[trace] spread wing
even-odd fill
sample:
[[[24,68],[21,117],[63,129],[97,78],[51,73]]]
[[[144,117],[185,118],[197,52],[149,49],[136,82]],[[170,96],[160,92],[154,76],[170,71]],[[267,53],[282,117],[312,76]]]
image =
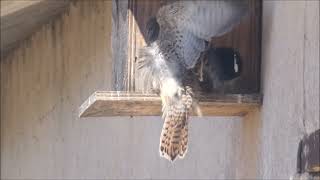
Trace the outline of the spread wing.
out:
[[[175,53],[175,59],[179,60],[188,69],[193,68],[201,54],[205,49],[206,45],[206,41],[210,41],[211,37],[219,36],[230,31],[233,27],[239,23],[241,19],[248,11],[248,4],[247,0],[221,0],[217,1],[207,0],[196,0],[192,1],[188,0],[186,1],[182,1],[172,2],[162,7],[157,14],[157,19],[160,25],[159,42],[161,49],[167,51],[168,44],[170,44],[170,50]],[[172,59],[173,53],[167,58]]]

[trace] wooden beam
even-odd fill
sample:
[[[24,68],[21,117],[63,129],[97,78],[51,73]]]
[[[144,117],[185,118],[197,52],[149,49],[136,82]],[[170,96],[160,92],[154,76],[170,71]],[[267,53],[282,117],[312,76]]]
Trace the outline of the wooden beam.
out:
[[[93,94],[83,103],[79,109],[79,117],[94,117],[117,116],[157,116],[161,115],[161,102],[160,97],[155,94],[146,94],[135,92],[111,91],[98,91]],[[214,116],[243,116],[254,109],[259,107],[262,100],[261,95],[257,94],[252,94],[248,95],[242,94],[231,94],[227,95],[199,95],[196,99],[200,102],[198,102],[201,113],[194,113],[191,115]]]
[[[111,43],[112,45],[112,57],[113,61],[112,66],[112,80],[113,78],[112,90],[120,91],[124,91],[129,89],[128,80],[128,48],[129,44],[128,41],[129,27],[128,29],[129,23],[129,15],[128,8],[129,4],[128,0],[112,0],[112,33],[111,37],[112,39]]]
[[[61,14],[65,10],[68,5],[70,1],[68,0],[27,0],[23,1],[19,0],[11,0],[9,1],[1,1],[1,14],[0,18],[1,22],[1,56],[3,57],[8,51],[17,46],[17,45],[21,40],[25,39],[41,25],[45,23],[55,16]]]

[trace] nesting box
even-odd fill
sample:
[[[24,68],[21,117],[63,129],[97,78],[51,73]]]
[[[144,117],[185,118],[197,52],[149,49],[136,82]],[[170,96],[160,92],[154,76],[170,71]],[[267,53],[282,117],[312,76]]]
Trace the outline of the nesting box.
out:
[[[136,62],[139,48],[145,46],[146,28],[147,21],[156,15],[157,11],[166,3],[164,0],[155,1],[143,0],[113,0],[112,42],[113,52],[113,87],[114,91],[97,91],[84,102],[80,109],[80,117],[115,116],[152,115],[161,115],[161,104],[160,97],[156,94],[142,92],[138,82],[139,81],[136,70]],[[201,93],[196,98],[199,102],[202,115],[221,116],[243,116],[261,104],[262,99],[259,93],[260,89],[260,64],[261,18],[262,2],[259,0],[250,0],[250,15],[245,18],[230,32],[220,37],[213,38],[210,43],[216,48],[231,48],[240,53],[242,64],[242,69],[241,76],[227,86],[223,87],[225,93],[216,94],[212,92]]]

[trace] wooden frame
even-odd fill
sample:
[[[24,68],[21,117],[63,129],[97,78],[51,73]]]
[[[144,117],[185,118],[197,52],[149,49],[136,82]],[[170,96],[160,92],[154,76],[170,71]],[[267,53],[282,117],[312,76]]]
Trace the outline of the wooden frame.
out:
[[[135,72],[135,65],[138,49],[145,45],[144,37],[146,32],[145,29],[146,23],[150,17],[155,16],[157,11],[165,2],[165,0],[154,1],[144,0],[113,0],[112,20],[113,74],[113,91],[96,92],[87,99],[80,108],[79,117],[119,116],[134,116],[157,115],[161,115],[161,102],[159,97],[154,94],[145,94],[139,93],[142,89],[137,82],[138,78]],[[243,72],[241,76],[230,85],[222,89],[229,94],[220,95],[208,94],[196,97],[199,102],[199,106],[202,111],[202,115],[217,116],[242,116],[260,106],[262,102],[262,97],[259,93],[260,89],[260,60],[261,22],[262,0],[250,0],[250,15],[246,18],[231,32],[221,37],[212,39],[211,44],[215,47],[231,47],[239,51],[243,61]]]
[[[97,91],[86,100],[80,108],[79,117],[93,117],[116,116],[157,116],[161,115],[161,102],[160,97],[155,94],[145,94],[137,92],[111,91]],[[257,94],[248,95],[234,94],[228,95],[209,95],[211,96],[203,95],[195,98],[199,100],[198,104],[199,108],[194,110],[193,115],[204,116],[243,116],[252,111],[253,109],[258,108],[261,103],[261,96]]]
[[[113,42],[113,52],[114,64],[113,66],[114,78],[113,90],[122,91],[141,91],[143,88],[138,86],[135,70],[135,61],[136,61],[139,48],[145,45],[144,37],[146,33],[145,27],[149,18],[156,15],[157,11],[165,2],[165,0],[154,1],[144,0],[130,0],[126,1],[120,0],[114,0],[113,15],[114,24],[121,23],[113,29],[113,35],[116,35]],[[212,38],[211,45],[215,47],[231,47],[240,52],[243,64],[243,71],[241,77],[234,81],[231,85],[224,87],[225,92],[236,94],[244,94],[259,93],[260,89],[260,72],[261,26],[261,20],[262,2],[259,0],[250,0],[250,16],[244,18],[242,22],[230,32],[220,37]]]

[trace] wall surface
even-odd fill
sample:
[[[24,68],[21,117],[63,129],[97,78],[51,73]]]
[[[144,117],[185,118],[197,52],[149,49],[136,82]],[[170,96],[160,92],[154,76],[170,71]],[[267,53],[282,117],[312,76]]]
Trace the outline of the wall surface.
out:
[[[242,118],[207,117],[203,118],[193,117],[190,123],[190,147],[185,159],[177,161],[173,164],[159,157],[158,150],[159,137],[163,122],[160,117],[127,117],[79,119],[77,110],[83,101],[96,90],[110,90],[112,82],[111,75],[111,1],[82,1],[72,5],[69,11],[61,19],[44,26],[14,52],[1,62],[1,179],[88,179],[117,178],[126,179],[130,178],[139,179],[149,178],[158,179],[169,179],[248,178],[289,178],[295,171],[297,148],[299,139],[306,133],[319,127],[319,1],[265,1],[263,13],[262,82],[262,93],[264,93],[264,104],[260,109]]]
[[[319,47],[319,0],[308,0],[304,1],[264,1],[262,37],[262,90],[264,94],[264,102],[261,111],[261,116],[260,145],[261,153],[259,161],[261,165],[261,177],[268,178],[287,178],[295,170],[298,142],[302,136],[315,130],[320,128],[319,107],[319,78],[320,74],[319,69]]]

